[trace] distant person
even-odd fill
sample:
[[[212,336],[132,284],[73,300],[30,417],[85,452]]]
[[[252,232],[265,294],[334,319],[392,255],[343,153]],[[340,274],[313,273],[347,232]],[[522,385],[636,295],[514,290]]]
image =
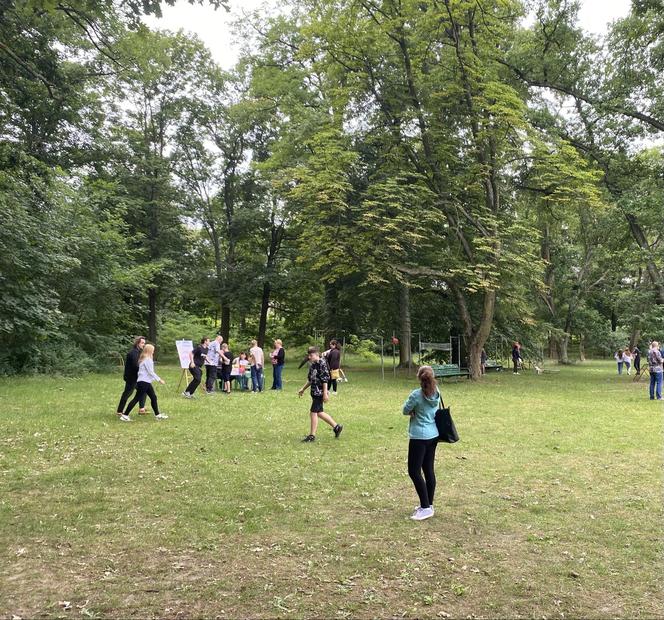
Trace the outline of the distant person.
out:
[[[192,375],[192,380],[182,394],[183,397],[191,399],[202,380],[202,368],[205,364],[209,343],[209,338],[205,337],[201,339],[200,343],[190,354],[190,358],[189,371]]]
[[[139,336],[134,339],[133,347],[127,354],[125,360],[123,378],[125,382],[125,387],[116,410],[118,416],[122,416],[128,399],[136,388],[139,366],[138,360],[147,340],[143,336]],[[140,405],[143,409],[144,402]]]
[[[166,383],[156,373],[154,369],[153,355],[155,347],[150,344],[146,344],[141,353],[139,359],[139,370],[137,380],[137,389],[136,394],[127,407],[120,419],[125,422],[131,422],[129,415],[135,405],[140,401],[141,397],[148,396],[155,416],[158,420],[168,419],[168,416],[159,412],[157,396],[152,385],[152,381],[157,381],[162,384]]]
[[[217,369],[219,362],[221,347],[223,340],[222,336],[218,334],[213,341],[209,344],[205,362],[206,372],[206,392],[210,394],[214,393],[214,390],[217,373]]]
[[[273,384],[271,388],[273,390],[282,390],[282,377],[283,367],[285,363],[285,352],[281,338],[274,341],[274,349],[270,355],[273,371]]]
[[[251,347],[249,352],[250,356],[251,371],[252,387],[252,391],[255,393],[263,391],[264,376],[263,377],[264,361],[264,353],[261,347],[258,346],[257,340],[251,340]]]
[[[243,350],[237,357],[233,359],[232,363],[231,378],[235,379],[238,385],[238,389],[242,391],[247,390],[247,382],[246,373],[249,367],[249,363],[247,359],[247,355]]]
[[[433,370],[430,366],[423,366],[418,369],[417,377],[420,382],[420,388],[412,391],[403,406],[403,415],[410,415],[409,428],[408,473],[415,487],[420,503],[410,518],[417,521],[428,519],[434,515],[433,501],[436,487],[436,481],[434,468],[435,456],[439,433],[435,421],[435,414],[439,407],[440,396]]]
[[[229,395],[231,392],[231,378],[232,354],[227,343],[223,343],[221,347],[219,364],[220,372],[221,391]]]
[[[652,399],[662,400],[662,380],[663,374],[662,359],[662,355],[657,341],[652,341],[648,354],[648,361],[650,377],[650,381],[649,392],[651,401]]]
[[[626,370],[626,374],[628,375],[632,374],[630,373],[632,358],[631,353],[629,349],[630,348],[625,348],[622,355],[623,362]]]
[[[307,382],[298,392],[298,396],[302,396],[305,390],[309,387],[312,400],[310,411],[310,434],[304,437],[303,442],[315,442],[319,418],[331,426],[336,439],[338,438],[343,430],[343,426],[339,424],[328,414],[324,412],[324,403],[329,401],[328,387],[329,377],[329,371],[325,360],[321,358],[318,347],[309,347],[308,354],[310,364],[308,372]]]
[[[522,363],[521,352],[521,344],[517,341],[513,343],[512,353],[513,367],[514,367],[513,374],[518,375],[519,368]]]
[[[641,374],[641,355],[638,346],[634,346],[632,350],[633,360],[633,364],[635,371],[636,376]]]
[[[624,362],[623,357],[623,353],[621,350],[617,350],[615,354],[614,355],[614,359],[616,360],[617,364],[618,374],[621,375],[622,373]]]
[[[330,380],[329,385],[332,394],[337,395],[337,386],[340,375],[341,352],[339,343],[336,339],[332,339],[329,344],[330,348],[326,353],[325,359],[328,365],[330,373]]]
[[[482,375],[486,374],[486,370],[487,356],[486,352],[484,348],[482,348],[480,356],[481,375]]]

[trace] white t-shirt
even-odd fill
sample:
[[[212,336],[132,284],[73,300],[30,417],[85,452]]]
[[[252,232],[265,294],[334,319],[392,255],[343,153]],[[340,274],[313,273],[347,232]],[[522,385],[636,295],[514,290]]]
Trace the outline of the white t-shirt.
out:
[[[262,368],[264,365],[264,355],[263,351],[260,347],[256,346],[250,349],[250,354],[254,359],[254,364],[258,367]]]

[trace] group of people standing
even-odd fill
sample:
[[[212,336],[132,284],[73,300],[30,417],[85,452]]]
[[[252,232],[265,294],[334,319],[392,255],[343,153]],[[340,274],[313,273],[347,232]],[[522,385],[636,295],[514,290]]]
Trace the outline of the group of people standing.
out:
[[[192,398],[196,390],[202,382],[203,368],[205,368],[205,390],[208,395],[214,393],[216,380],[220,380],[220,392],[230,394],[232,381],[236,380],[240,390],[248,390],[248,379],[251,378],[251,391],[255,393],[264,391],[264,376],[265,356],[264,352],[255,339],[251,341],[251,345],[248,351],[241,351],[235,358],[230,350],[228,344],[224,343],[222,335],[216,335],[213,341],[206,337],[202,338],[199,345],[190,353],[190,359],[189,370],[192,375],[192,380],[181,395],[186,398]],[[274,348],[270,354],[270,359],[273,370],[273,379],[272,390],[282,390],[282,373],[285,362],[285,351],[281,340],[277,338],[274,342]]]
[[[614,357],[617,363],[618,374],[621,375],[624,367],[627,375],[631,375],[631,367],[633,366],[636,373],[640,375],[641,361],[640,350],[636,345],[632,348],[628,347],[624,349],[620,349],[615,352]]]

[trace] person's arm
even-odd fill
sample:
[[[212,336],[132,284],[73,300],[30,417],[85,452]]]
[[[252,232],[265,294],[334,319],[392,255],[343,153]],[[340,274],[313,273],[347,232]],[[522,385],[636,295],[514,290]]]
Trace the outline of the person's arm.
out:
[[[402,411],[403,415],[407,415],[413,417],[415,414],[415,407],[417,399],[416,396],[416,392],[412,392],[409,396],[403,406]]]
[[[160,378],[156,373],[154,369],[154,364],[153,360],[147,359],[145,361],[145,368],[149,376],[160,383],[165,385],[165,381]]]
[[[298,396],[301,397],[306,389],[311,385],[310,381],[306,381],[308,382],[299,390],[298,391]]]
[[[189,354],[189,368],[193,368],[195,367],[193,351],[190,351]]]

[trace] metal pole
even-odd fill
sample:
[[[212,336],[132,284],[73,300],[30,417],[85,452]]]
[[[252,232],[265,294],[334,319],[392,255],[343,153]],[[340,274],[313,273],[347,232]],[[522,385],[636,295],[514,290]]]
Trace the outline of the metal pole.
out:
[[[345,356],[346,338],[345,333],[343,337],[342,351],[341,360],[341,365],[344,366]]]
[[[394,331],[393,333],[392,339],[393,359],[393,376],[396,377],[396,357],[395,359],[396,351],[396,346],[394,341],[395,335]]]
[[[383,382],[385,380],[384,361],[384,339],[382,335],[381,337],[381,370],[382,378]]]

